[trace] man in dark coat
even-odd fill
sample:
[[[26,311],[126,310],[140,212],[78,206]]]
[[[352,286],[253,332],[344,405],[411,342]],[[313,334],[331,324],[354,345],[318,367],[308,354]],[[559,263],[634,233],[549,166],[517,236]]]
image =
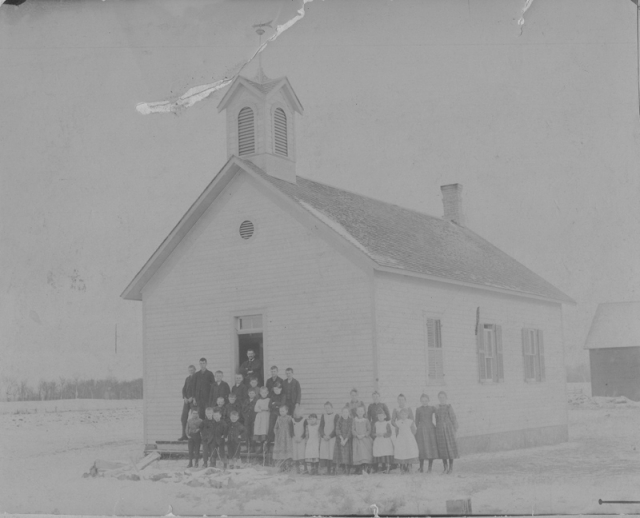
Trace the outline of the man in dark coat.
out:
[[[182,389],[183,405],[183,409],[181,418],[182,426],[182,435],[178,441],[184,441],[188,440],[186,433],[186,426],[189,415],[191,404],[195,402],[195,377],[196,369],[194,365],[190,365],[188,368],[189,375],[186,379]]]
[[[289,409],[289,414],[294,415],[295,408],[301,404],[301,388],[299,383],[293,376],[293,368],[286,368],[286,378],[283,383],[283,392],[285,396],[286,404]]]
[[[269,390],[270,397],[272,397],[274,393],[273,390],[274,386],[279,384],[281,387],[283,383],[283,379],[278,376],[278,366],[272,366],[270,370],[271,372],[271,376],[266,382],[266,386]]]
[[[261,360],[255,357],[255,351],[250,348],[247,352],[248,361],[247,359],[240,367],[240,371],[243,375],[245,384],[248,385],[250,380],[251,376],[256,376],[258,379],[259,385],[262,385],[263,374],[262,372],[263,366]]]
[[[209,407],[216,407],[218,398],[224,398],[224,404],[228,403],[228,397],[230,393],[230,388],[228,384],[223,380],[223,372],[219,370],[215,372],[214,379],[214,383],[212,384]]]
[[[201,358],[199,362],[200,366],[200,371],[197,372],[195,376],[195,398],[200,418],[204,420],[206,408],[209,402],[211,387],[214,382],[214,376],[212,372],[207,369],[207,362],[206,358]]]

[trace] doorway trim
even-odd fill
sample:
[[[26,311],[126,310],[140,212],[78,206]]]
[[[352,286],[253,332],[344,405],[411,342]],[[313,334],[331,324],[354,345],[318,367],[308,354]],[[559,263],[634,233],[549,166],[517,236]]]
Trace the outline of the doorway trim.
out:
[[[236,324],[238,318],[249,316],[258,315],[262,315],[262,345],[263,379],[266,380],[265,371],[267,369],[269,356],[268,345],[268,311],[266,307],[251,307],[229,311],[229,317],[230,337],[229,341],[230,365],[230,372],[234,381],[235,375],[238,371],[240,365],[238,360],[239,346],[238,336]]]

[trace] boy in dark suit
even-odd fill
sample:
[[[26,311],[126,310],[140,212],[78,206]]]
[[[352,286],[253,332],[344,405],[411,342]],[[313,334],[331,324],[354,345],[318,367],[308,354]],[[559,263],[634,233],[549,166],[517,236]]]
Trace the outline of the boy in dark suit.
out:
[[[224,400],[225,405],[229,395],[231,391],[229,386],[223,379],[223,372],[219,370],[215,372],[215,376],[214,381],[212,385],[210,398],[211,406],[216,406],[218,400],[221,396]]]
[[[217,459],[222,460],[225,471],[227,467],[226,447],[226,440],[228,432],[228,425],[222,418],[221,409],[217,407],[213,409],[212,438],[209,444],[210,458],[210,466],[215,468]]]
[[[230,467],[233,468],[240,465],[240,446],[243,441],[246,440],[246,431],[244,425],[239,420],[239,412],[233,409],[230,413],[230,421],[228,430],[227,451]]]
[[[266,381],[266,385],[269,390],[270,397],[274,396],[273,395],[273,389],[276,384],[282,386],[283,380],[278,375],[278,366],[272,366],[270,370],[271,372],[271,377]]]
[[[207,369],[207,362],[206,358],[201,358],[199,362],[200,367],[200,371],[197,372],[195,376],[195,400],[199,410],[200,419],[204,419],[205,415],[205,410],[209,403],[211,388],[214,381],[214,376],[212,372]]]
[[[187,422],[186,433],[188,440],[189,462],[188,467],[194,467],[193,461],[195,460],[195,467],[198,467],[198,463],[200,454],[201,434],[200,432],[202,423],[203,422],[199,417],[199,412],[197,406],[192,406],[190,417]]]
[[[186,433],[186,426],[189,416],[191,406],[195,401],[195,375],[196,369],[194,365],[189,365],[188,369],[189,375],[186,379],[182,389],[183,405],[183,409],[181,418],[182,428],[182,434],[179,441],[184,441],[188,440]]]
[[[301,388],[299,383],[293,376],[293,368],[286,368],[286,378],[283,383],[283,392],[285,396],[286,404],[289,409],[289,414],[294,415],[295,408],[299,406],[301,402]]]
[[[242,407],[238,402],[235,394],[229,394],[229,399],[228,403],[226,403],[224,407],[223,418],[225,418],[228,424],[231,422],[231,413],[235,411],[238,413],[239,419],[242,423],[241,413]]]
[[[231,393],[236,395],[236,403],[243,407],[246,402],[248,387],[244,382],[242,374],[238,373],[235,376],[235,385],[231,389]]]
[[[253,436],[254,424],[256,417],[255,407],[257,400],[257,393],[254,388],[249,388],[248,394],[248,398],[244,406],[242,411],[244,424],[248,442],[249,449],[251,449],[251,443]]]

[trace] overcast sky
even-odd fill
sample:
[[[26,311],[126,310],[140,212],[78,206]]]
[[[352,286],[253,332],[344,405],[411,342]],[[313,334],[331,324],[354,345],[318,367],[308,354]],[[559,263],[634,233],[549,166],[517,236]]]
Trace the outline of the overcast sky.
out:
[[[306,4],[305,16],[268,45],[261,56],[269,77],[287,76],[306,110],[297,123],[297,172],[302,176],[438,216],[442,214],[440,184],[462,183],[467,226],[570,295],[578,305],[565,307],[565,338],[568,364],[586,360],[584,340],[598,302],[639,300],[640,212],[638,81],[636,45],[636,7],[630,0],[534,0],[521,31],[517,23],[525,0],[315,1]],[[256,50],[259,40],[251,25],[272,20],[273,28],[295,17],[303,1],[107,0],[27,2],[20,7],[0,6],[0,60],[1,283],[2,374],[35,381],[66,376],[131,378],[141,376],[141,303],[120,300],[120,293],[226,161],[225,118],[215,110],[225,88],[178,114],[141,114],[135,109],[138,103],[176,98],[190,88],[230,77]],[[250,77],[257,71],[253,62],[242,73]]]

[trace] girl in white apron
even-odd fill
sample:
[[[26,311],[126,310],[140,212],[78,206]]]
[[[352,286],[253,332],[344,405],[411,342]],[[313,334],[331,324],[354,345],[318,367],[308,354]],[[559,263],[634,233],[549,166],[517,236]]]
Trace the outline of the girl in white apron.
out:
[[[293,453],[292,458],[296,467],[297,473],[304,473],[305,469],[306,431],[307,421],[302,415],[299,407],[294,410],[293,427],[294,434],[293,437]]]
[[[312,413],[307,420],[306,437],[307,438],[305,452],[305,461],[306,459],[308,473],[312,475],[318,474],[320,440],[319,429],[319,422],[317,418],[317,415]]]

